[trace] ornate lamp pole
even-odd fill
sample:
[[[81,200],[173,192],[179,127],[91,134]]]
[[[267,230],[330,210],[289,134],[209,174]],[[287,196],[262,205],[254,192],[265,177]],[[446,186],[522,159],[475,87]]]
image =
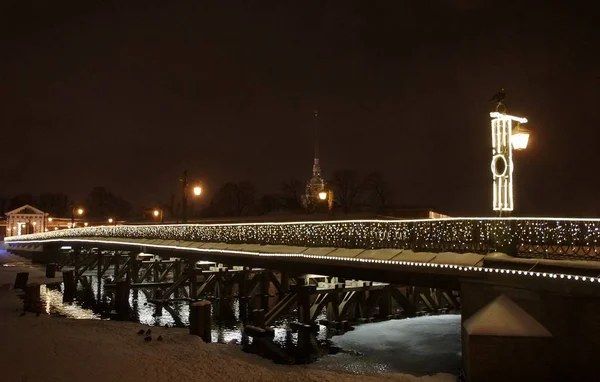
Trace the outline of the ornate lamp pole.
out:
[[[498,217],[502,216],[503,212],[511,212],[514,208],[513,179],[513,172],[514,166],[512,158],[512,151],[526,149],[529,137],[529,131],[520,125],[527,123],[527,119],[506,114],[506,108],[503,102],[504,96],[504,91],[495,96],[498,101],[496,111],[490,113],[492,134],[492,155],[491,168],[493,179],[493,210],[497,211]],[[512,126],[516,123],[515,127]]]
[[[188,179],[187,170],[184,170],[182,178],[180,180],[182,183],[182,198],[181,202],[182,212],[182,223],[187,223],[187,206],[188,188],[189,184]],[[197,196],[201,195],[202,189],[200,186],[193,186],[193,196]]]
[[[72,202],[70,206],[71,208],[71,228],[75,228],[75,214],[79,215],[77,216],[82,216],[84,212],[84,209],[80,207],[75,207],[75,206]]]

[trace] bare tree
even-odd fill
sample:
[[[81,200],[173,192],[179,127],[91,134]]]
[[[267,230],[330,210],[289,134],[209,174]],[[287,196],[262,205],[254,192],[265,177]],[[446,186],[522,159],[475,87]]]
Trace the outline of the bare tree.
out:
[[[291,179],[287,181],[282,183],[281,188],[281,197],[283,205],[288,209],[292,211],[298,211],[302,210],[302,196],[304,192],[304,184],[296,179]]]
[[[360,179],[356,171],[352,170],[339,170],[334,172],[334,176],[330,183],[334,190],[334,197],[336,201],[341,207],[345,214],[352,212],[353,205],[360,193],[364,188],[365,182]]]
[[[372,209],[377,212],[382,212],[386,208],[390,201],[391,192],[389,184],[380,172],[374,171],[369,174],[366,179],[365,184],[368,195],[369,201]]]
[[[240,183],[227,182],[219,189],[213,198],[209,209],[211,214],[217,216],[241,216],[248,215],[255,204],[255,187],[249,182],[238,182]]]

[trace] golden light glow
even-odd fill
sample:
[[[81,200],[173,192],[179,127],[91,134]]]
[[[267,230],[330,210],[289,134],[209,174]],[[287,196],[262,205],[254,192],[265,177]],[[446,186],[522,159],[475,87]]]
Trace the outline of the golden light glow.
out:
[[[514,150],[522,150],[527,148],[527,146],[530,134],[530,131],[519,124],[513,129],[511,139]]]
[[[52,222],[53,220],[53,218],[49,217],[48,220],[48,222]]]
[[[84,226],[87,227],[88,226],[88,222],[84,222]]]
[[[154,216],[157,217],[158,217],[160,213],[159,210],[154,210],[153,213]]]
[[[108,221],[109,223],[113,223],[113,218],[109,218]]]
[[[323,191],[318,194],[320,200],[326,200],[327,198],[327,192]]]
[[[193,192],[195,196],[199,196],[201,194],[202,190],[203,189],[199,186],[195,186],[193,189]]]
[[[37,225],[37,222],[34,222],[32,223],[34,227],[35,226]]]
[[[83,208],[78,208],[77,210],[77,214],[80,215],[82,215],[84,212]]]

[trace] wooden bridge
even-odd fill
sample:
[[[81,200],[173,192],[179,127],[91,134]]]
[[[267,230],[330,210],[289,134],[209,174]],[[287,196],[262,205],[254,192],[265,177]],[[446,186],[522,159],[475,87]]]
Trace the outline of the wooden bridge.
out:
[[[463,316],[463,354],[467,373],[472,380],[495,373],[501,375],[501,370],[487,370],[478,349],[503,339],[499,346],[511,347],[516,354],[544,351],[554,368],[541,368],[536,360],[529,361],[524,372],[572,376],[573,367],[562,369],[564,362],[583,370],[590,367],[585,362],[594,351],[584,352],[600,345],[600,331],[582,316],[600,314],[600,264],[599,260],[600,220],[578,219],[469,218],[394,221],[372,220],[310,222],[121,226],[83,228],[7,238],[5,244],[9,250],[46,262],[57,262],[74,266],[74,280],[93,270],[100,278],[110,272],[116,288],[154,286],[159,291],[152,300],[158,304],[167,304],[169,299],[225,298],[234,296],[251,301],[255,325],[266,328],[282,315],[296,311],[299,327],[313,327],[320,312],[326,311],[326,324],[340,329],[354,322],[460,309]],[[523,327],[496,327],[493,333],[481,331],[477,323],[484,311],[498,309],[500,296],[515,303],[511,309],[501,305],[508,325]],[[552,341],[527,332],[522,312],[551,335]],[[580,330],[589,329],[589,333],[577,337],[578,347],[566,355],[560,350],[573,341],[574,324]],[[526,345],[515,341],[515,332],[529,340]],[[268,297],[277,296],[277,303],[269,309]],[[580,312],[577,316],[560,314],[572,311]],[[328,276],[315,279],[311,274]]]

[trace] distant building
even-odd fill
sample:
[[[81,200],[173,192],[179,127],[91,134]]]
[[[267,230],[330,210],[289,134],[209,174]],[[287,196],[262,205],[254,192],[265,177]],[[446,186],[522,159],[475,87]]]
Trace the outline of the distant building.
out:
[[[15,236],[71,228],[73,219],[76,227],[83,227],[107,224],[103,222],[95,224],[87,222],[80,218],[73,218],[55,217],[30,205],[24,205],[14,210],[7,212],[5,221],[0,221],[0,229],[7,236]]]
[[[7,216],[6,229],[6,236],[17,236],[34,233],[45,232],[48,214],[30,205],[25,205],[14,210],[10,211],[5,214]]]
[[[317,135],[318,127],[317,122],[318,112],[314,111],[314,158],[312,170],[312,176],[309,181],[307,181],[304,194],[302,197],[302,204],[305,209],[311,210],[319,199],[319,193],[325,191],[325,182],[322,176],[321,167],[319,162],[318,141]]]

